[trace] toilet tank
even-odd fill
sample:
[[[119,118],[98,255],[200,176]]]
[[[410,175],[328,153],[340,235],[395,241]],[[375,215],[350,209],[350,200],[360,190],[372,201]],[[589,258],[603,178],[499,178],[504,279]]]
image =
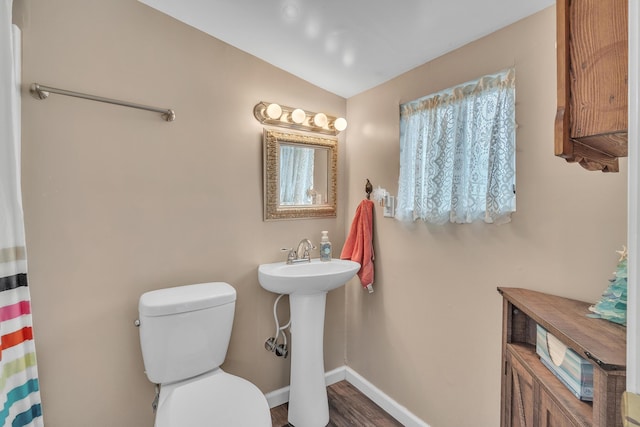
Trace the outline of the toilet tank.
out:
[[[224,362],[231,334],[235,306],[236,292],[231,285],[221,282],[213,282],[169,288],[147,292],[139,298],[139,329],[141,346],[146,375],[151,382],[161,384],[169,383],[193,377],[216,368]]]

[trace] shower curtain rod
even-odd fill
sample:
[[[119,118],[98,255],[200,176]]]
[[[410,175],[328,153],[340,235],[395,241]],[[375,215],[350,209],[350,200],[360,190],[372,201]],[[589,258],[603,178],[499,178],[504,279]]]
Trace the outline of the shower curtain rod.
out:
[[[30,92],[34,98],[42,100],[46,99],[49,95],[51,93],[80,98],[101,102],[150,111],[160,113],[165,121],[171,122],[175,120],[175,112],[171,109],[165,109],[159,108],[123,101],[87,94],[41,85],[37,83],[33,83],[30,88]]]

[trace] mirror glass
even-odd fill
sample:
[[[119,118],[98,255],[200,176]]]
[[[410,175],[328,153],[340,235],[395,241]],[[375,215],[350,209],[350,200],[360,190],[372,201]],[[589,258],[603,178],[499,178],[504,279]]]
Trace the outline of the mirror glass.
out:
[[[336,217],[336,196],[337,138],[312,136],[265,129],[263,135],[264,153],[264,220],[331,217]]]

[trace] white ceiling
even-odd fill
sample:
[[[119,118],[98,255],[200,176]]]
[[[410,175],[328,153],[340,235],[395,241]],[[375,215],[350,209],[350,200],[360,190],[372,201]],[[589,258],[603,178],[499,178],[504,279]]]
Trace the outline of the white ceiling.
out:
[[[380,84],[433,59],[554,4],[555,0],[273,0],[139,0],[144,3],[208,34],[331,92],[347,98]]]

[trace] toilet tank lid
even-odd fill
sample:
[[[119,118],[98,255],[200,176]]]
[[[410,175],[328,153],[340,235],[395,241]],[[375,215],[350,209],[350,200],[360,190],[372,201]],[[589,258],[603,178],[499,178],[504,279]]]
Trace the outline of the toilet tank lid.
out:
[[[234,288],[227,283],[221,282],[211,282],[198,284],[181,286],[156,290],[144,293],[140,298],[138,307],[140,315],[153,316],[160,316],[194,311],[226,304],[236,301],[236,292]]]

